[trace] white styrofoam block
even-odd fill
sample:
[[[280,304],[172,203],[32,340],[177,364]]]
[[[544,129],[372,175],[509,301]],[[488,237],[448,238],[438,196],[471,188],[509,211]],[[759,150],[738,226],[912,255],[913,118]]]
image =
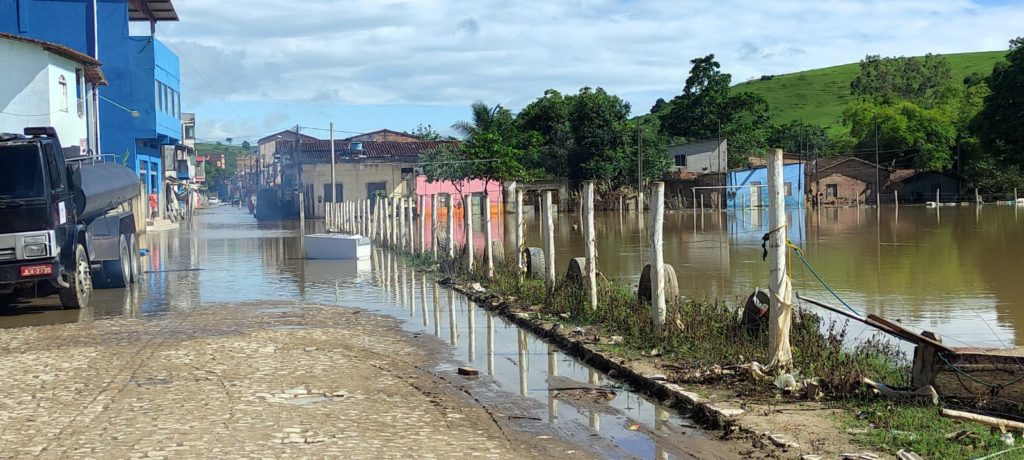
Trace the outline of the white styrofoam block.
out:
[[[369,258],[371,254],[371,244],[369,239],[358,235],[326,234],[311,234],[304,236],[304,242],[307,259],[330,259],[341,260]]]

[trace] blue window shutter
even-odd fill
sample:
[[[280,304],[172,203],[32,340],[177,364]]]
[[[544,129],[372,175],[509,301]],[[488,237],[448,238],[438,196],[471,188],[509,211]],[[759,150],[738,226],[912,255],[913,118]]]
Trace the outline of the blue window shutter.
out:
[[[18,18],[18,29],[19,33],[28,33],[28,24],[29,4],[31,0],[15,0],[17,4]]]

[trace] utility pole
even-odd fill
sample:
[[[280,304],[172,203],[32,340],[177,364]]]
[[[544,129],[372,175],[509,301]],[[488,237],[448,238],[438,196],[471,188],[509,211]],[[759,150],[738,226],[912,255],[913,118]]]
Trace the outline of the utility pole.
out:
[[[330,202],[333,205],[336,201],[336,189],[337,185],[336,176],[335,141],[334,134],[334,125],[332,121],[330,124],[330,148],[331,170],[331,179]]]
[[[879,132],[877,118],[874,125],[875,131],[875,174],[875,183],[874,190],[876,201],[876,208],[880,206],[880,194],[881,190],[879,182],[880,181],[879,166]]]
[[[768,155],[769,229],[767,244],[770,279],[769,286],[770,290],[769,349],[769,366],[786,368],[792,364],[792,354],[789,338],[792,319],[792,289],[786,267],[786,248],[787,223],[785,211],[784,181],[783,174],[783,155],[781,149],[775,149]]]
[[[637,141],[638,163],[638,178],[637,201],[637,211],[638,215],[642,214],[643,204],[643,189],[642,185],[643,181],[642,157],[641,140],[641,127],[640,120],[638,117],[637,122]]]

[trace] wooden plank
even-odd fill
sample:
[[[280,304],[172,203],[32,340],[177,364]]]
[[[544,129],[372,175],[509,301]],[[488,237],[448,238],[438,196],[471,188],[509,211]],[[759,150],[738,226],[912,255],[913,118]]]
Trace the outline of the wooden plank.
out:
[[[921,335],[906,328],[899,324],[873,314],[869,314],[866,318],[870,321],[893,330],[899,335],[909,341],[916,344],[926,343],[938,350],[946,352],[954,352],[951,348],[941,343]]]
[[[1002,430],[1011,429],[1015,431],[1024,431],[1024,423],[967,412],[960,411],[949,409],[942,409],[941,414],[944,417],[973,422],[995,427]]]

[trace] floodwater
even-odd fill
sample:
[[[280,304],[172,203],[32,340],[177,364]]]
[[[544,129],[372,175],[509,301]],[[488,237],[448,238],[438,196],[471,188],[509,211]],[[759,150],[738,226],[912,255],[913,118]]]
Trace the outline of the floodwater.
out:
[[[986,205],[927,208],[918,206],[802,209],[787,209],[789,240],[804,250],[809,265],[846,302],[862,314],[873,313],[898,321],[912,328],[937,332],[953,346],[1024,346],[1024,207]],[[740,211],[680,211],[665,213],[665,261],[676,269],[681,294],[696,299],[719,300],[736,303],[759,287],[768,287],[768,266],[762,259],[761,238],[769,230],[767,211],[749,209]],[[598,268],[605,276],[635,286],[649,257],[651,222],[632,213],[598,213],[596,224]],[[561,214],[557,220],[555,234],[557,267],[564,274],[570,258],[584,255],[578,215]],[[793,285],[797,293],[838,306],[842,305],[790,251]],[[543,247],[539,218],[531,214],[526,219],[527,246]],[[871,335],[875,330],[853,323],[849,329],[853,338]],[[505,233],[511,235],[511,219],[505,220]]]
[[[143,281],[131,289],[96,290],[89,309],[63,312],[55,296],[36,300],[0,317],[0,328],[85,321],[107,317],[139,318],[224,303],[252,303],[259,310],[259,301],[306,302],[359,308],[400,318],[403,328],[418,336],[433,336],[447,344],[453,356],[438,367],[439,374],[454,377],[457,366],[469,365],[478,368],[482,376],[473,391],[474,397],[517,422],[517,426],[539,436],[555,434],[611,458],[731,458],[730,454],[687,421],[577,361],[449,289],[437,285],[434,279],[408,268],[395,255],[375,249],[371,260],[355,261],[304,260],[295,222],[258,223],[242,209],[223,206],[203,211],[195,220],[193,228],[146,235],[141,245],[149,249]],[[616,395],[611,401],[567,398],[556,390],[582,387],[615,389]]]

